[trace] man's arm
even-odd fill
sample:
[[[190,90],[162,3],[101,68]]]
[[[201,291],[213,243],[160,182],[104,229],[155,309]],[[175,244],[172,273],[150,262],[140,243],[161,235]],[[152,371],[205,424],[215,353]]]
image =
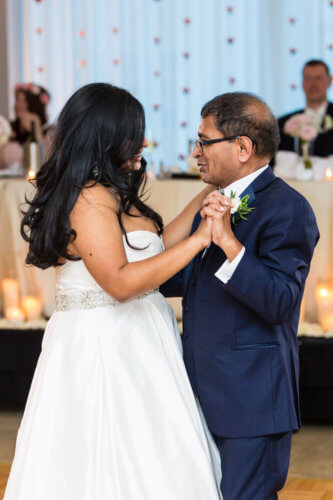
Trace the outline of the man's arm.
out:
[[[227,283],[220,282],[225,290],[259,314],[263,319],[272,324],[277,324],[285,322],[299,304],[308,272],[314,248],[319,238],[315,217],[309,204],[304,199],[300,198],[295,205],[284,205],[276,214],[260,239],[258,255],[254,255],[246,250],[239,263]]]

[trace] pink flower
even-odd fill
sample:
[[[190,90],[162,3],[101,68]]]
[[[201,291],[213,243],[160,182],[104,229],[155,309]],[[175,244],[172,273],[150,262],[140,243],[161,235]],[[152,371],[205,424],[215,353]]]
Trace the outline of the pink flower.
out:
[[[294,115],[298,117],[298,119],[299,123],[303,125],[304,124],[309,124],[311,123],[310,120],[309,116],[304,113],[300,114],[296,115]]]
[[[317,132],[316,128],[312,125],[305,125],[299,129],[299,137],[303,140],[307,141],[311,141],[313,139],[317,136]]]
[[[48,104],[50,100],[49,95],[45,93],[43,93],[40,97],[40,101],[44,104]]]
[[[287,134],[292,135],[296,135],[296,133],[299,127],[299,121],[297,117],[297,115],[296,115],[287,120],[287,121],[284,126],[284,132]]]
[[[29,90],[32,94],[36,96],[40,94],[40,88],[36,85],[31,85],[29,89]]]
[[[311,124],[309,117],[304,113],[302,114],[297,114],[292,116],[285,124],[284,129],[285,133],[290,135],[293,136],[298,136],[299,134],[300,129],[303,127]]]

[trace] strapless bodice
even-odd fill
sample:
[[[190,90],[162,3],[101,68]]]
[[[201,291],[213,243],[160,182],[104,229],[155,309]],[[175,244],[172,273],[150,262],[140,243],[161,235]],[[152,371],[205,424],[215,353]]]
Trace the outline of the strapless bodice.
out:
[[[66,261],[63,265],[56,268],[56,292],[63,294],[73,294],[87,290],[93,290],[100,291],[101,288],[89,272],[82,259],[78,261]],[[163,241],[161,237],[150,231],[138,230],[127,233],[127,237],[130,244],[138,248],[138,249],[131,248],[127,243],[124,235],[123,239],[126,255],[129,262],[136,262],[156,255],[162,252],[164,249]],[[112,250],[110,254],[112,257]]]

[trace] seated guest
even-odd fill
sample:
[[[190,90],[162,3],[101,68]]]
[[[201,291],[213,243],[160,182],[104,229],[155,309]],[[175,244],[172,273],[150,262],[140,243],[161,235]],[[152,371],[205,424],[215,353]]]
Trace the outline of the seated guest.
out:
[[[3,161],[4,151],[6,144],[7,144],[11,134],[11,128],[9,123],[6,118],[1,115],[0,116],[0,169],[4,168],[3,167]]]
[[[306,132],[310,132],[310,145],[309,154],[314,156],[325,157],[333,154],[333,103],[327,101],[327,92],[330,86],[332,78],[327,64],[323,60],[309,60],[304,66],[303,71],[303,81],[302,83],[306,101],[306,105],[305,109],[300,109],[279,118],[278,122],[279,124],[281,141],[278,150],[299,152],[299,141],[295,141],[296,136],[303,138],[295,129],[301,121],[305,125],[311,125]],[[293,116],[299,114],[304,115],[291,122],[290,120]]]
[[[33,83],[28,83],[24,84],[17,84],[14,89],[15,93],[15,118],[11,123],[13,133],[11,139],[22,144],[27,140],[31,130],[31,122],[35,122],[36,132],[37,137],[40,142],[43,142],[45,136],[48,128],[46,107],[50,99],[50,95],[46,89]]]
[[[0,161],[0,169],[10,172],[13,174],[23,174],[23,146],[28,138],[31,131],[31,122],[35,123],[36,136],[42,146],[42,156],[44,157],[49,147],[50,143],[51,128],[47,121],[47,105],[50,99],[50,95],[46,89],[33,83],[27,83],[23,84],[17,84],[14,89],[15,95],[15,117],[11,124],[11,131],[10,142],[1,148]]]

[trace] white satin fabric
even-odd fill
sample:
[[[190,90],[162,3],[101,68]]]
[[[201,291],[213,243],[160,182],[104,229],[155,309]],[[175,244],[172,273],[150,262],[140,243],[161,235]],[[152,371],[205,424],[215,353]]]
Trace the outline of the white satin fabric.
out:
[[[53,314],[47,326],[42,348],[17,440],[15,456],[4,500],[218,500],[222,498],[219,490],[220,474],[219,456],[192,392],[182,359],[181,344],[177,325],[171,308],[159,292],[125,303],[82,310],[58,311]],[[68,262],[57,270],[57,292],[68,294],[101,289],[89,273],[82,261]],[[135,231],[128,234],[129,242],[145,250],[133,250],[124,242],[128,260],[137,261],[155,255],[163,250],[162,240],[155,234],[147,231]]]

